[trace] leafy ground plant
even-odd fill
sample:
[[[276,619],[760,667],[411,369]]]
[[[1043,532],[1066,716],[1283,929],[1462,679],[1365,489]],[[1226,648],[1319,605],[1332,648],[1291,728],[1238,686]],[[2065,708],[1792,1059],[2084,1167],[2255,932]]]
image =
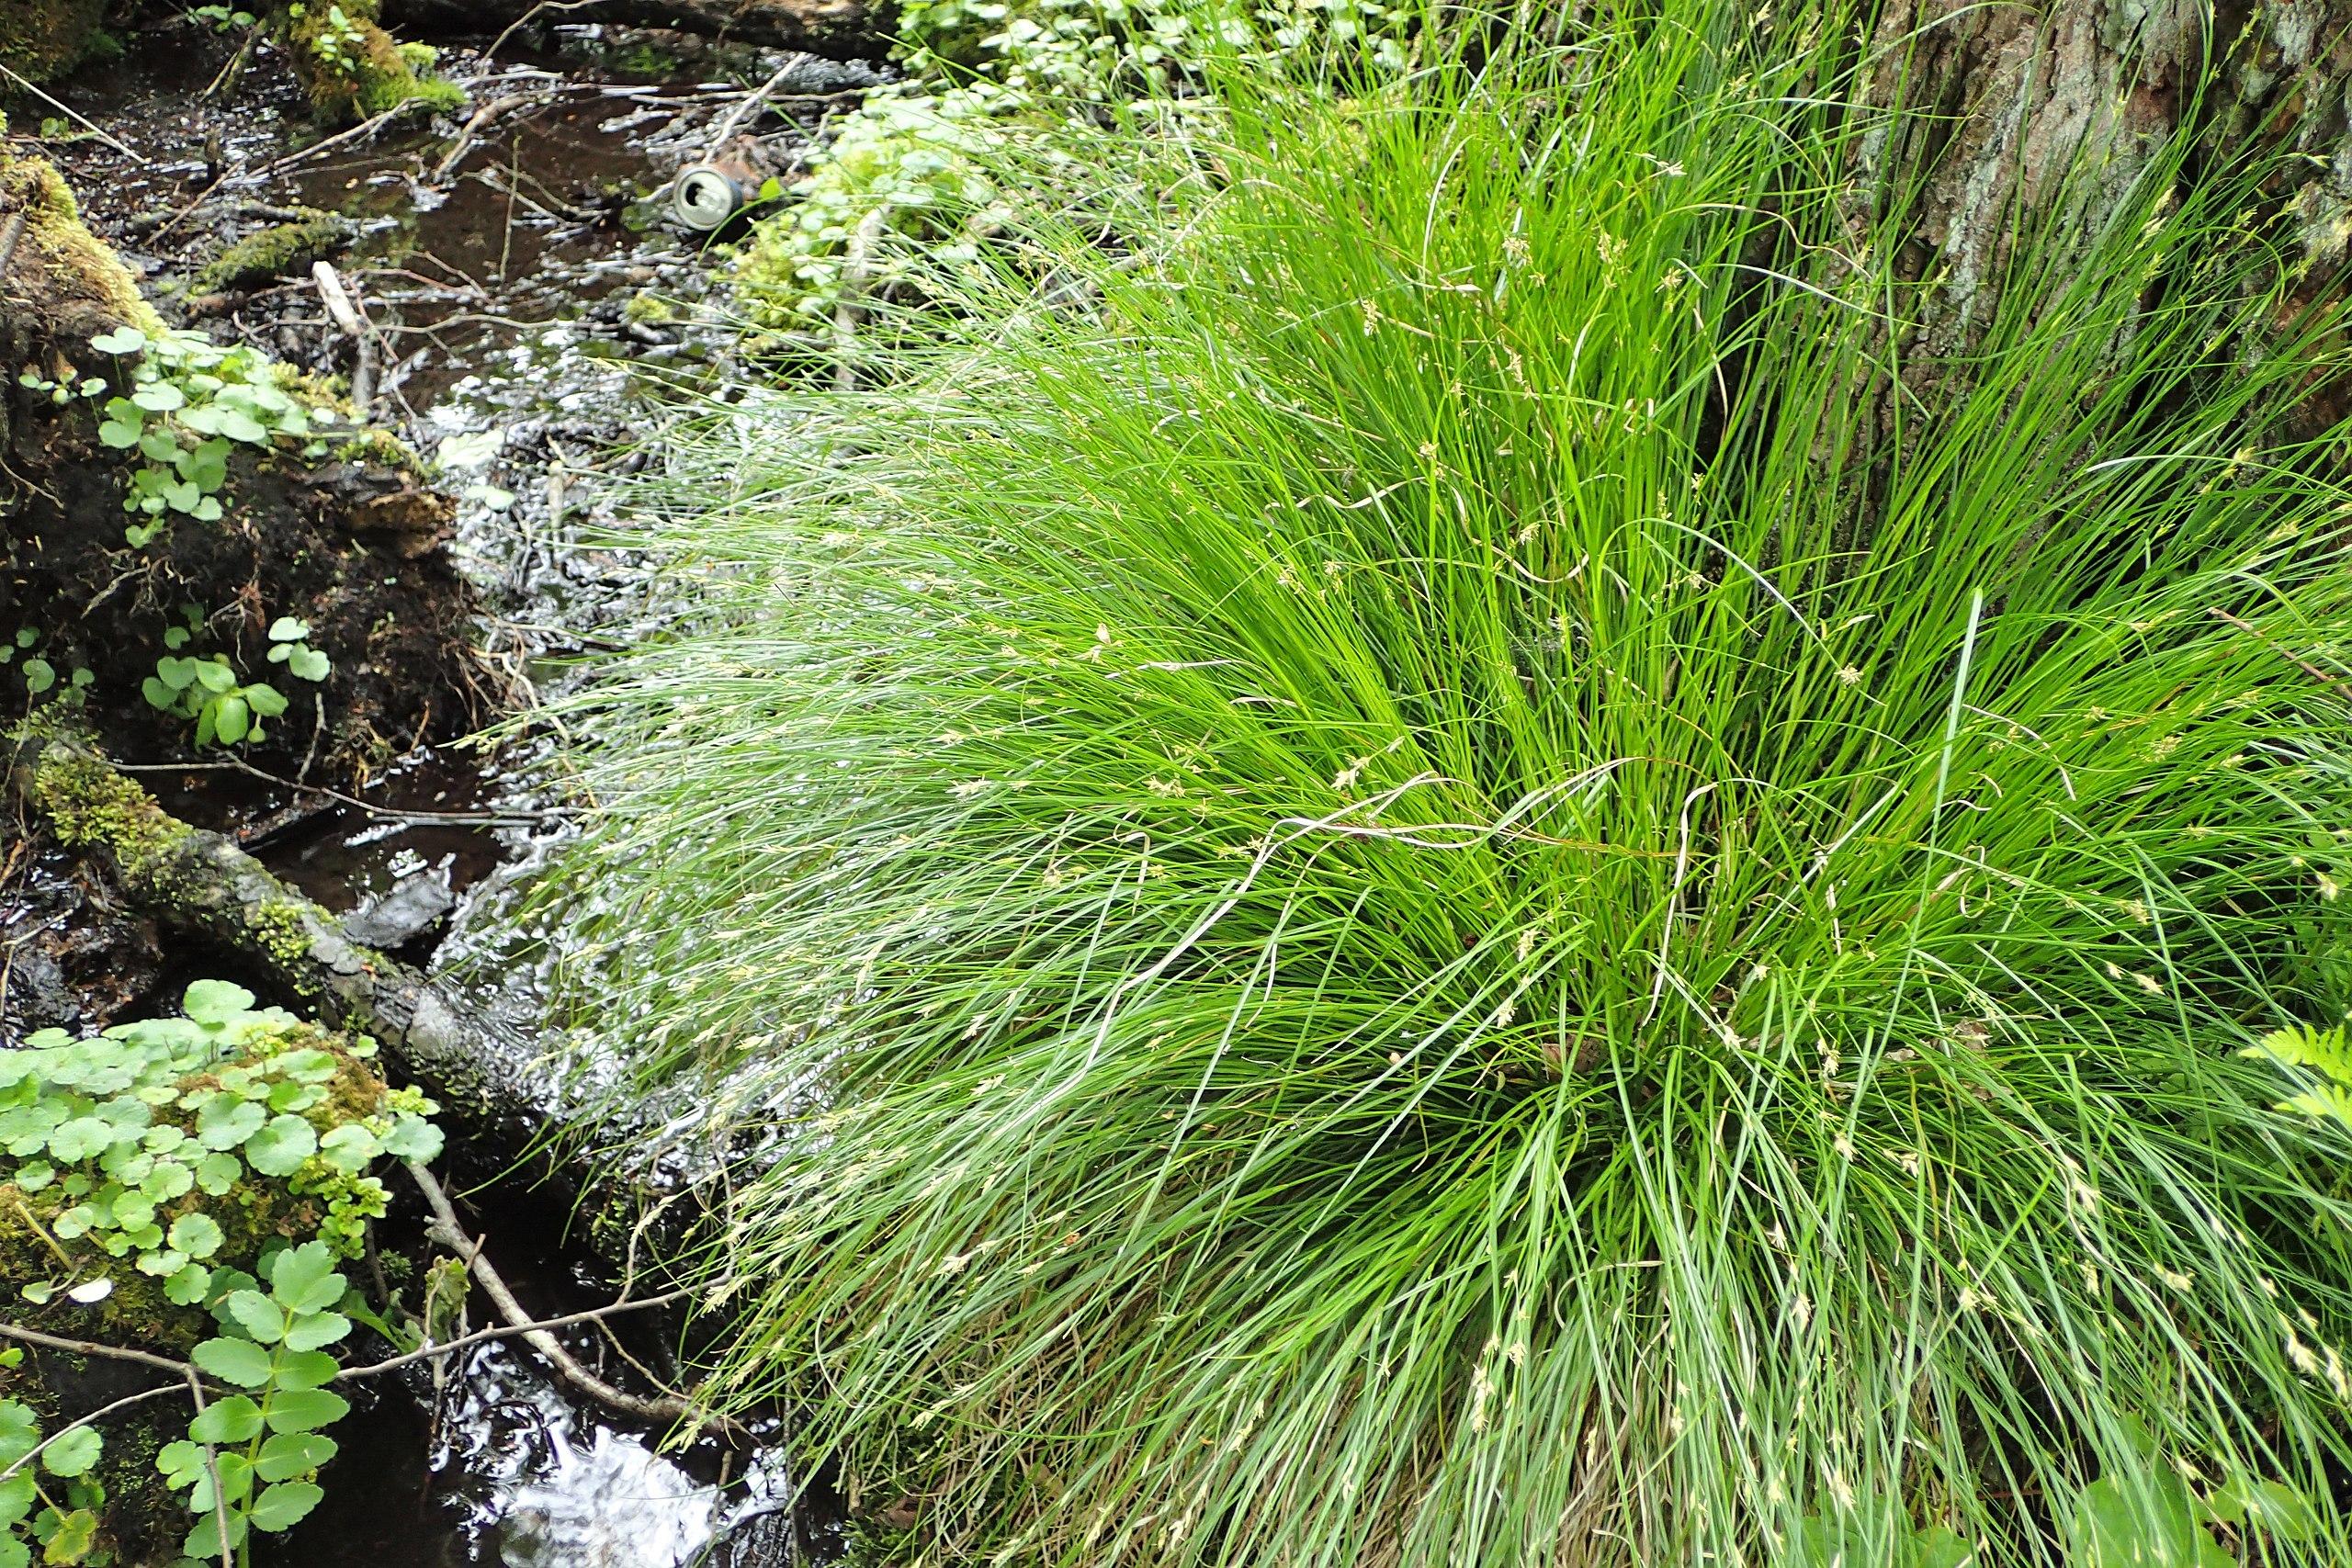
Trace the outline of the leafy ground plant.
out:
[[[1815,12],[1783,27],[1711,3],[1354,101],[1236,94],[1167,182],[1167,223],[1108,259],[1077,235],[1056,258],[1090,308],[1058,311],[1016,282],[958,302],[970,333],[875,394],[731,407],[682,471],[667,541],[703,618],[609,669],[583,727],[600,822],[562,887],[589,923],[582,980],[650,1077],[687,1082],[761,1155],[708,1265],[738,1326],[718,1387],[807,1396],[803,1440],[863,1499],[921,1498],[916,1550],[953,1559],[1099,1564],[1937,1563],[2344,1562],[2352,1540],[2324,1499],[2352,1457],[2344,1126],[2278,1109],[2278,1067],[2237,1053],[2292,1019],[2335,1018],[2352,805],[2341,439],[2287,425],[2343,351],[2294,312],[2234,174],[2162,156],[2087,249],[2026,229],[1978,351],[1913,382],[1894,325],[1924,289],[1896,270],[1905,189],[1855,191],[1846,153],[1874,118],[1842,97],[1858,34]]]
[[[309,1513],[322,1495],[316,1475],[337,1448],[321,1430],[347,1414],[349,1403],[328,1387],[343,1370],[332,1351],[359,1320],[382,1323],[335,1265],[363,1252],[368,1221],[384,1213],[387,1193],[373,1169],[388,1159],[431,1161],[442,1148],[430,1103],[413,1091],[390,1090],[366,1066],[373,1046],[303,1024],[232,984],[201,980],[187,987],[182,1017],[139,1021],[80,1041],[51,1030],[0,1055],[0,1203],[9,1280],[25,1306],[80,1333],[94,1320],[113,1338],[187,1347],[191,1372],[216,1384],[214,1397],[195,1401],[186,1439],[164,1445],[154,1462],[169,1486],[187,1491],[194,1521],[183,1548],[191,1559],[220,1562],[246,1552],[250,1534],[285,1531]],[[40,1440],[28,1408],[5,1401],[0,1416],[0,1523],[29,1529],[47,1562],[81,1562],[55,1543],[86,1553],[102,1521],[103,1494],[70,1486],[54,1496],[37,1488],[29,1461]],[[98,1432],[77,1423],[38,1449],[48,1474],[73,1482],[97,1458]],[[0,1539],[0,1568],[10,1560],[12,1540]]]

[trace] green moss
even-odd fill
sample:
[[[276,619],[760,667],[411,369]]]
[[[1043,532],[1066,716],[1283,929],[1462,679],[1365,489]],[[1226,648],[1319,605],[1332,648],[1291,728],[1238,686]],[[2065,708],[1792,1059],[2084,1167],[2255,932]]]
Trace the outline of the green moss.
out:
[[[315,984],[303,978],[311,955],[311,935],[301,908],[289,903],[270,903],[254,906],[244,913],[245,923],[254,931],[262,948],[284,965],[299,988],[315,989]]]
[[[35,83],[51,80],[89,57],[101,35],[96,28],[104,9],[104,0],[9,0],[0,6],[0,64]],[[0,101],[9,96],[14,85],[0,79]]]
[[[158,336],[164,329],[161,319],[141,294],[135,276],[110,248],[87,231],[71,191],[54,167],[40,158],[13,155],[0,140],[0,210],[23,210],[29,218],[11,269],[19,278],[39,277],[40,286],[35,292],[56,313],[79,301],[94,304],[110,319]]]
[[[396,435],[388,430],[371,429],[362,432],[335,447],[331,456],[335,463],[361,463],[412,469],[416,467],[415,453]]]
[[[422,102],[435,109],[453,108],[465,101],[462,89],[431,73],[435,55],[429,48],[398,43],[377,21],[378,0],[313,0],[296,16],[289,6],[279,12],[279,28],[315,111],[329,121],[346,121],[379,115],[410,101]]]
[[[163,811],[146,791],[96,760],[55,745],[42,751],[31,789],[31,803],[49,818],[60,841],[70,848],[102,848],[110,852],[126,875],[135,880],[153,875],[188,838],[192,830]]]
[[[299,274],[343,245],[350,232],[349,221],[334,214],[316,210],[299,220],[266,228],[224,249],[195,274],[190,286],[193,292],[207,293],[244,288]]]

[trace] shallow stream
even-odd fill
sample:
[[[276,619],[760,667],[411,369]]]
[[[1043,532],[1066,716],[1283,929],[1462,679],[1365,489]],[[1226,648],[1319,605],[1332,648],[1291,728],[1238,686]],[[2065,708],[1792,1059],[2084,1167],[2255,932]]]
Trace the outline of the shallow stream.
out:
[[[646,572],[627,552],[584,542],[607,531],[604,481],[637,463],[680,390],[723,390],[737,374],[724,299],[695,236],[664,221],[667,182],[723,114],[784,58],[656,34],[555,27],[503,43],[493,62],[467,41],[443,39],[443,70],[499,112],[459,136],[414,127],[318,148],[289,74],[264,51],[224,98],[208,98],[231,46],[191,27],[187,49],[141,48],[59,88],[67,105],[131,150],[126,157],[95,136],[63,137],[52,152],[81,195],[91,226],[166,288],[207,251],[311,208],[341,214],[347,228],[333,263],[369,316],[371,412],[445,465],[463,501],[456,548],[484,595],[483,647],[526,707],[582,651],[628,638],[648,611]],[[406,1389],[385,1385],[335,1432],[345,1450],[325,1477],[327,1502],[258,1560],[307,1568],[751,1568],[823,1553],[825,1530],[773,1454],[706,1449],[664,1455],[651,1435],[569,1398],[525,1351],[490,1343],[436,1389],[422,1370]],[[502,1016],[520,1055],[537,1051],[540,975],[530,935],[506,925],[507,892],[563,829],[527,759],[486,766],[472,752],[412,750],[350,800],[298,792],[218,769],[146,774],[164,806],[191,821],[235,832],[251,852],[375,945],[437,972],[462,962],[471,998]],[[532,1313],[544,1316],[608,1303],[615,1290],[562,1244],[565,1213],[514,1179],[485,1183],[458,1151],[457,1176],[475,1179],[472,1224]],[[303,268],[256,289],[189,301],[191,322],[312,368],[349,375],[358,367]],[[663,1328],[640,1319],[614,1338],[590,1325],[566,1333],[575,1355],[625,1381],[624,1359],[668,1361]],[[811,60],[797,87],[849,100],[873,72]],[[815,124],[821,102],[797,122],[769,112],[763,128],[783,154]]]

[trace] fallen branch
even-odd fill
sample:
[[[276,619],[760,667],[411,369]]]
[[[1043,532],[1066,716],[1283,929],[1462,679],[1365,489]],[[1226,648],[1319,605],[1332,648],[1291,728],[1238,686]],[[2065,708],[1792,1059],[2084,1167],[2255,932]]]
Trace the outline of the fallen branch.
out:
[[[615,1387],[581,1364],[546,1327],[535,1324],[481,1247],[465,1231],[438,1179],[424,1166],[411,1161],[406,1168],[435,1216],[427,1235],[468,1260],[469,1270],[505,1322],[575,1391],[623,1415],[650,1423],[670,1424],[684,1422],[718,1425],[733,1430],[733,1424],[673,1392],[646,1398]]]
[[[368,421],[374,375],[372,342],[364,314],[352,298],[331,262],[322,259],[312,264],[312,276],[325,308],[340,331],[355,344],[355,366],[350,386],[350,399],[359,422]]]

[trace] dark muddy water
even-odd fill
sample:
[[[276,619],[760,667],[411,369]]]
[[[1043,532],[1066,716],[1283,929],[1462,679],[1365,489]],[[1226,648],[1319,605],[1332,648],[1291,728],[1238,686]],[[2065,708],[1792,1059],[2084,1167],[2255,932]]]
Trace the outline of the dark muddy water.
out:
[[[713,285],[700,240],[660,222],[662,188],[741,90],[775,67],[769,58],[666,50],[590,28],[549,29],[487,62],[459,44],[443,63],[481,103],[513,102],[460,143],[447,121],[304,156],[301,104],[282,64],[261,57],[224,103],[203,99],[231,46],[189,28],[179,49],[134,47],[126,60],[67,84],[61,96],[136,151],[127,159],[88,138],[55,149],[96,228],[165,291],[209,252],[297,209],[327,209],[349,222],[334,264],[367,309],[373,332],[374,412],[447,465],[446,482],[463,498],[457,548],[486,596],[482,642],[525,706],[582,651],[628,638],[650,615],[639,563],[602,544],[605,480],[634,463],[676,383],[722,387],[736,372],[723,291]],[[258,1560],[294,1568],[753,1568],[823,1554],[826,1540],[779,1461],[758,1451],[661,1453],[653,1437],[572,1402],[523,1352],[490,1344],[435,1388],[428,1376],[380,1390],[334,1434],[344,1445],[320,1510]],[[473,753],[403,756],[350,799],[326,798],[218,768],[144,775],[175,814],[233,832],[272,869],[329,909],[367,923],[367,940],[423,965],[465,965],[471,991],[531,1048],[544,952],[507,917],[514,889],[564,828],[556,792],[533,780],[528,757],[487,773]],[[543,1316],[610,1302],[614,1292],[563,1246],[564,1214],[511,1180],[476,1192],[474,1224],[528,1308]],[[194,323],[315,369],[350,374],[356,362],[304,274],[233,297],[195,301]],[[639,1319],[617,1340],[588,1326],[567,1335],[575,1354],[626,1383],[628,1359],[667,1365],[664,1325]],[[811,62],[848,88],[872,73]],[[797,132],[771,117],[765,129],[782,143]]]

